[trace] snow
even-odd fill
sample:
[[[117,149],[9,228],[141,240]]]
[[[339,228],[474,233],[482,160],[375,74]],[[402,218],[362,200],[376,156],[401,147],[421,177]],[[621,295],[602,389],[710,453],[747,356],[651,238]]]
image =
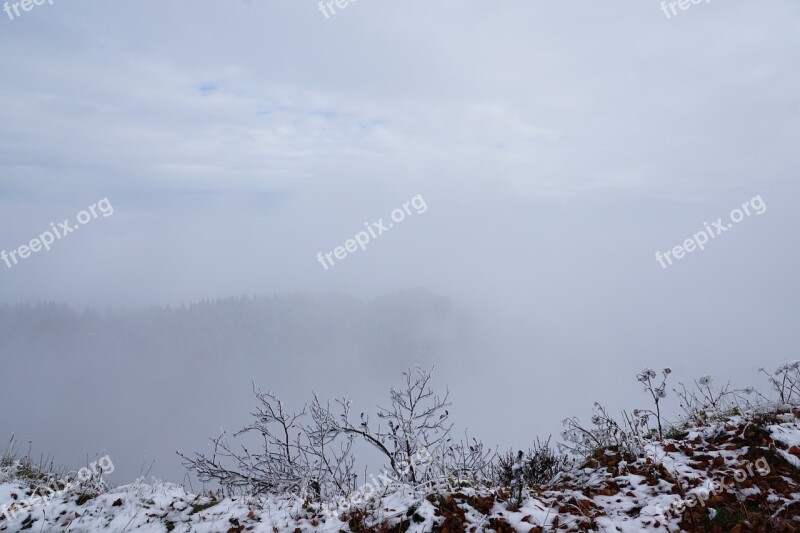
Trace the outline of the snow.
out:
[[[444,521],[437,503],[448,498],[450,507],[462,511],[467,531],[491,531],[490,522],[501,520],[517,531],[528,531],[535,526],[564,530],[587,530],[587,514],[593,515],[595,530],[627,532],[654,531],[678,531],[685,497],[693,496],[712,520],[719,511],[704,504],[711,491],[719,490],[741,499],[760,495],[779,509],[787,509],[800,501],[800,488],[785,474],[782,479],[794,490],[779,494],[756,484],[740,487],[732,482],[735,471],[744,471],[744,457],[759,453],[745,446],[713,446],[710,438],[739,438],[747,421],[738,419],[690,432],[686,440],[647,444],[644,458],[617,462],[613,467],[582,468],[569,472],[570,483],[547,489],[527,490],[518,508],[511,505],[508,494],[499,494],[496,488],[439,488],[422,491],[400,486],[361,505],[364,524],[368,528],[403,522],[407,531],[423,533]],[[31,494],[31,486],[9,475],[7,470],[0,469],[0,505],[10,508],[11,517],[0,517],[0,533],[24,530],[78,532],[111,531],[216,533],[221,531],[282,532],[336,532],[350,529],[341,516],[326,517],[319,503],[309,503],[297,497],[248,497],[216,499],[189,493],[183,486],[155,481],[148,483],[141,480],[84,497],[78,489],[68,490],[48,502],[14,513],[17,504]],[[790,449],[800,445],[800,427],[793,415],[765,428],[776,442],[787,449],[776,450],[798,469],[800,460]]]

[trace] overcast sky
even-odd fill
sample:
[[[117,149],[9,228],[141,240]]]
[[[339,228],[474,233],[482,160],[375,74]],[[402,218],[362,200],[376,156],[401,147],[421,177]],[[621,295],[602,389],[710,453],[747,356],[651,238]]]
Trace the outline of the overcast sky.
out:
[[[683,380],[706,374],[756,383],[755,369],[798,357],[798,317],[800,86],[800,5],[795,0],[702,2],[667,18],[658,1],[356,1],[326,18],[316,2],[303,0],[86,2],[55,0],[13,17],[0,15],[0,250],[13,250],[106,197],[114,209],[10,268],[0,262],[0,304],[52,300],[76,306],[137,307],[243,294],[343,292],[368,299],[395,290],[420,287],[449,298],[472,316],[485,360],[440,370],[449,380],[463,380],[482,393],[464,402],[483,416],[524,404],[530,406],[531,424],[514,437],[536,436],[536,420],[570,417],[573,406],[600,400],[627,406],[639,393],[633,375],[644,366],[672,366]],[[666,252],[757,195],[766,207],[664,270],[655,253]],[[427,206],[326,270],[316,260],[419,194]],[[500,419],[483,423],[487,430],[501,432]],[[4,367],[18,354],[0,353]]]

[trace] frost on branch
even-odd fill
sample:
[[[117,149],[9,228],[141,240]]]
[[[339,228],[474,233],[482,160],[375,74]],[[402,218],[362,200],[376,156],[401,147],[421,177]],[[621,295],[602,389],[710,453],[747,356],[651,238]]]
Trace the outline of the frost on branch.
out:
[[[378,406],[377,417],[379,421],[374,427],[368,416],[362,412],[357,422],[351,421],[351,409],[349,400],[339,399],[341,413],[330,431],[336,434],[360,437],[381,453],[397,478],[404,482],[417,483],[434,478],[435,467],[431,463],[417,460],[422,456],[430,457],[447,443],[452,426],[449,422],[449,390],[442,396],[437,395],[430,386],[433,371],[417,367],[413,370],[404,371],[405,384],[402,389],[390,389],[390,404],[386,407]]]
[[[212,440],[213,452],[209,455],[199,453],[190,458],[180,453],[186,467],[196,472],[200,480],[205,482],[216,481],[229,493],[262,494],[294,494],[322,498],[349,492],[355,488],[354,459],[352,455],[353,438],[338,439],[331,431],[333,420],[328,405],[323,405],[315,395],[312,402],[297,413],[287,412],[283,403],[273,392],[261,392],[254,387],[254,393],[258,401],[253,423],[235,434],[235,438],[257,436],[258,449],[252,451],[247,444],[232,445],[224,432]]]
[[[319,499],[345,495],[354,491],[357,485],[352,448],[356,439],[366,442],[382,454],[396,481],[414,484],[448,476],[455,470],[457,475],[486,471],[489,465],[483,445],[476,442],[469,452],[461,445],[450,445],[450,432],[448,391],[441,397],[429,387],[433,371],[418,368],[404,372],[405,384],[401,389],[391,389],[388,407],[378,407],[376,425],[364,411],[354,422],[349,399],[336,399],[337,413],[332,413],[330,404],[323,404],[317,396],[299,412],[289,412],[275,394],[254,389],[258,404],[253,423],[233,435],[233,444],[224,433],[212,441],[212,452],[191,457],[180,454],[186,466],[204,482],[217,482],[229,493],[262,494],[293,494]]]

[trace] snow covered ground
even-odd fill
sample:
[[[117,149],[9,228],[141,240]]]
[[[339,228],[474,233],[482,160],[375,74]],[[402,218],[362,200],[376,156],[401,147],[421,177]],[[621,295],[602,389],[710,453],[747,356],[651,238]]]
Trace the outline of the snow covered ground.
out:
[[[34,494],[31,481],[15,477],[13,465],[0,470],[0,504],[7,514],[0,518],[0,531],[68,531],[227,532],[444,531],[624,531],[794,531],[800,528],[800,426],[797,412],[779,414],[736,416],[685,432],[678,438],[647,446],[645,458],[627,460],[614,452],[601,453],[562,477],[550,487],[528,489],[521,505],[515,508],[509,489],[458,487],[418,490],[394,486],[371,501],[334,517],[327,517],[318,504],[292,497],[219,499],[191,494],[178,484],[139,482],[105,490],[73,488],[25,509],[20,504]]]

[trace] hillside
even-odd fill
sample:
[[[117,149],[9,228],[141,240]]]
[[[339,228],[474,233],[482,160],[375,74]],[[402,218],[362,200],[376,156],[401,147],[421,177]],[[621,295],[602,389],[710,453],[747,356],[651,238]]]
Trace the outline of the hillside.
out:
[[[643,458],[628,457],[619,449],[596,450],[592,458],[563,472],[548,486],[526,487],[520,506],[509,488],[475,487],[466,482],[413,487],[393,483],[379,484],[380,494],[327,517],[320,504],[298,497],[273,498],[263,497],[219,498],[209,494],[199,496],[173,484],[139,482],[115,488],[105,488],[98,476],[27,508],[23,504],[33,493],[34,477],[44,477],[5,459],[0,486],[0,503],[7,514],[0,518],[0,531],[146,531],[207,532],[438,531],[529,531],[800,531],[800,411],[793,408],[730,414],[671,431],[664,441],[645,444]]]

